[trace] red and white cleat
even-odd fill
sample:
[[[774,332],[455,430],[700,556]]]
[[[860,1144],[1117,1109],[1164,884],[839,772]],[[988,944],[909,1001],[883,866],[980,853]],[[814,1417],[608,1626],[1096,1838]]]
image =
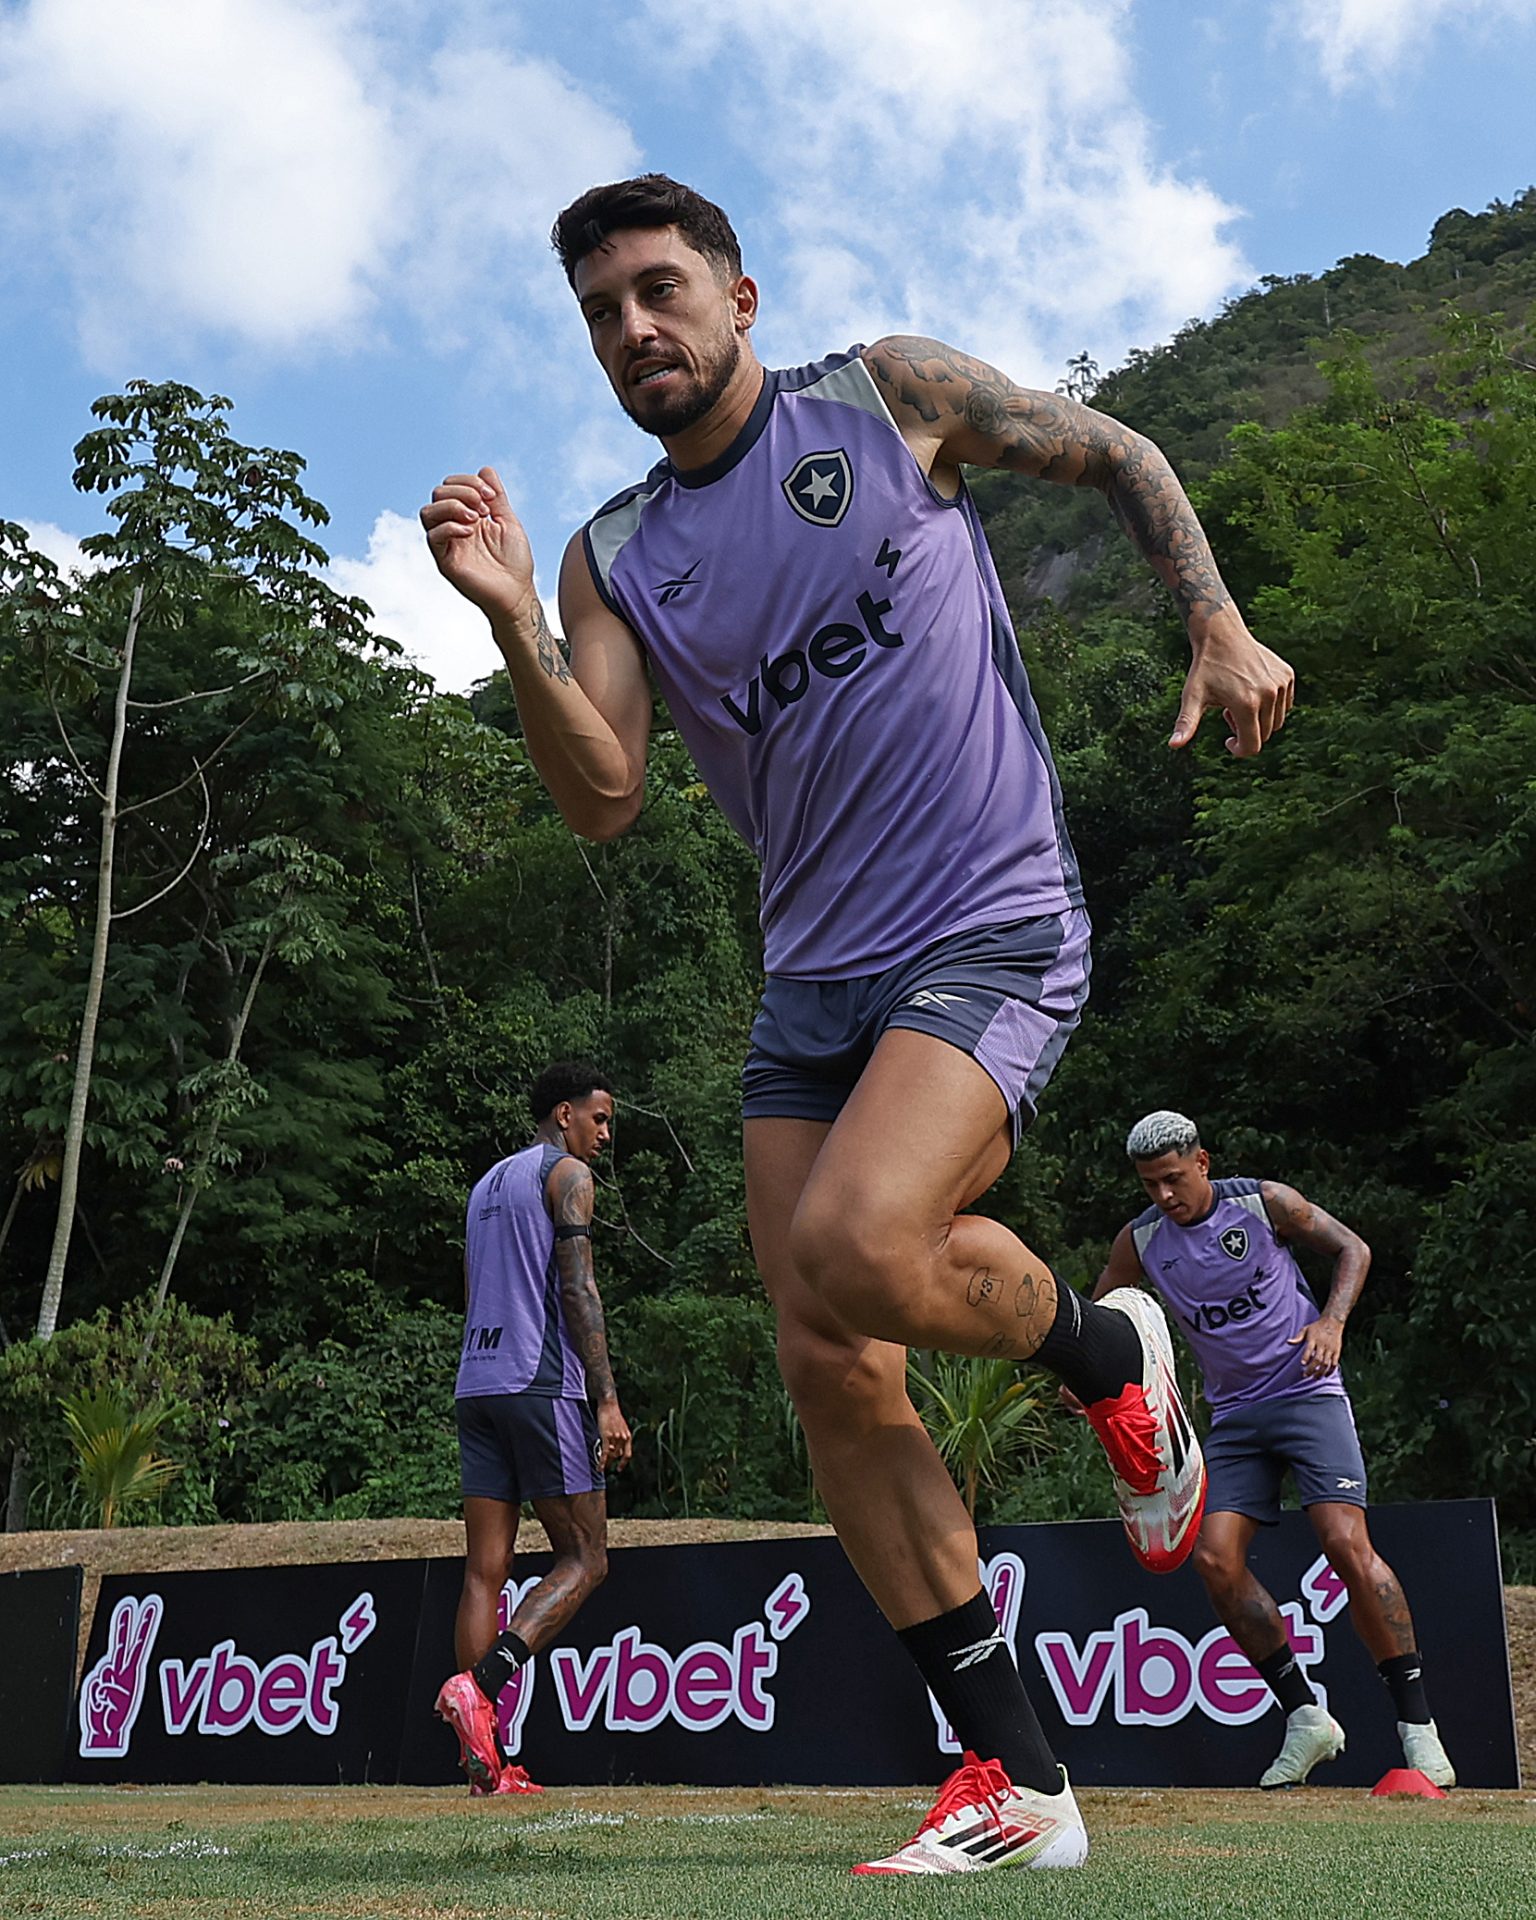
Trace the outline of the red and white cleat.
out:
[[[1205,1505],[1206,1473],[1203,1455],[1177,1386],[1167,1322],[1160,1306],[1140,1287],[1120,1287],[1107,1294],[1098,1304],[1124,1314],[1136,1329],[1143,1348],[1143,1381],[1130,1383],[1119,1396],[1086,1407],[1086,1416],[1102,1441],[1114,1475],[1116,1498],[1133,1553],[1148,1571],[1167,1574],[1182,1564],[1193,1548]]]
[[[504,1764],[497,1742],[495,1709],[469,1673],[461,1672],[451,1677],[441,1688],[435,1704],[435,1712],[453,1729],[459,1740],[462,1765],[473,1791],[488,1795],[498,1791]]]
[[[1079,1866],[1087,1856],[1088,1840],[1081,1816],[1063,1771],[1061,1791],[1054,1796],[1015,1786],[998,1761],[981,1762],[971,1751],[941,1788],[934,1805],[913,1839],[886,1859],[854,1866],[853,1874],[945,1874],[1003,1867],[1046,1868]]]

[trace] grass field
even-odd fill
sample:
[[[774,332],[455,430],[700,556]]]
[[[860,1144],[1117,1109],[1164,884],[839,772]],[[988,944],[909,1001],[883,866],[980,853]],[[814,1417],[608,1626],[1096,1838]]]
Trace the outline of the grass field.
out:
[[[887,1912],[985,1917],[1050,1915],[1055,1920],[1328,1920],[1529,1920],[1536,1911],[1536,1796],[1512,1793],[1460,1793],[1443,1802],[1373,1801],[1361,1793],[1320,1790],[1282,1796],[1126,1791],[1083,1795],[1094,1851],[1081,1871],[987,1874],[935,1883],[851,1880],[848,1863],[888,1849],[913,1832],[927,1801],[908,1791],[557,1790],[540,1797],[471,1805],[460,1792],[405,1789],[0,1788],[0,1916],[153,1920],[365,1920],[567,1920],[740,1920],[744,1915],[829,1920]]]

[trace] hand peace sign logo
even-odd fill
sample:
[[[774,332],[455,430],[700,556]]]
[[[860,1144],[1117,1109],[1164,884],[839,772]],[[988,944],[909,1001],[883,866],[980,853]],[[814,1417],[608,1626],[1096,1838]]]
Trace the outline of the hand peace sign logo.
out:
[[[142,1703],[150,1656],[163,1613],[163,1601],[157,1593],[139,1599],[128,1595],[113,1610],[106,1651],[82,1681],[79,1704],[81,1739],[79,1753],[88,1758],[121,1758],[127,1755],[132,1731]]]

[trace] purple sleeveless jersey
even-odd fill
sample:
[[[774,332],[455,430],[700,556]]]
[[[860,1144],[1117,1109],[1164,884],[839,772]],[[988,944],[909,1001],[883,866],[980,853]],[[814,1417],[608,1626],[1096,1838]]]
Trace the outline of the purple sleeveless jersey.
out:
[[[1144,1273],[1164,1299],[1194,1351],[1202,1372],[1205,1395],[1217,1419],[1228,1408],[1284,1397],[1345,1394],[1339,1371],[1311,1380],[1302,1372],[1302,1346],[1287,1343],[1318,1316],[1318,1308],[1292,1254],[1277,1238],[1263,1204],[1260,1180],[1236,1178],[1212,1182],[1216,1203],[1204,1220],[1185,1228],[1151,1206],[1132,1223],[1132,1236]]]
[[[565,1327],[554,1250],[554,1227],[545,1199],[545,1182],[562,1151],[540,1142],[494,1165],[473,1188],[467,1208],[466,1248],[469,1305],[455,1398],[514,1393],[583,1399],[587,1396],[585,1369]]]
[[[908,448],[854,348],[806,368],[771,372],[740,436],[711,466],[681,474],[666,461],[601,510],[585,528],[587,558],[600,593],[643,643],[658,685],[711,793],[761,861],[761,913],[768,973],[828,981],[873,974],[951,933],[1065,911],[1083,901],[1076,863],[1061,817],[1059,787],[979,520],[967,492],[948,502],[933,489]]]

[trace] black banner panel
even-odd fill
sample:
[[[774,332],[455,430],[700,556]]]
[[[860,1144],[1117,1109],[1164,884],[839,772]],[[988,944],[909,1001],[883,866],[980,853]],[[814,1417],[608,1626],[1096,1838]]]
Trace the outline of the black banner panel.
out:
[[[958,1753],[913,1668],[831,1537],[614,1550],[607,1583],[585,1605],[564,1641],[541,1654],[501,1696],[506,1749],[544,1785],[616,1783],[891,1785],[938,1780]],[[70,1779],[450,1782],[457,1778],[457,1742],[430,1709],[450,1669],[461,1563],[431,1561],[105,1581],[78,1708]],[[1155,1578],[1134,1563],[1118,1522],[995,1528],[983,1535],[980,1573],[1054,1747],[1079,1785],[1252,1786],[1279,1748],[1284,1723],[1267,1690],[1216,1620],[1192,1570]],[[1468,1501],[1373,1509],[1372,1536],[1404,1583],[1417,1627],[1432,1707],[1463,1786],[1510,1787],[1519,1783],[1493,1505]],[[1278,1601],[1300,1661],[1349,1737],[1345,1755],[1316,1773],[1319,1784],[1369,1786],[1400,1761],[1391,1700],[1348,1622],[1346,1594],[1299,1513],[1259,1537],[1252,1565]],[[502,1622],[551,1562],[521,1557],[502,1601]]]
[[[414,1656],[426,1562],[415,1561],[104,1577],[90,1635],[65,1779],[77,1781],[339,1784],[393,1782],[398,1768],[407,1678]]]
[[[80,1566],[0,1574],[0,1730],[0,1783],[56,1783],[61,1780],[68,1747],[83,1576]]]

